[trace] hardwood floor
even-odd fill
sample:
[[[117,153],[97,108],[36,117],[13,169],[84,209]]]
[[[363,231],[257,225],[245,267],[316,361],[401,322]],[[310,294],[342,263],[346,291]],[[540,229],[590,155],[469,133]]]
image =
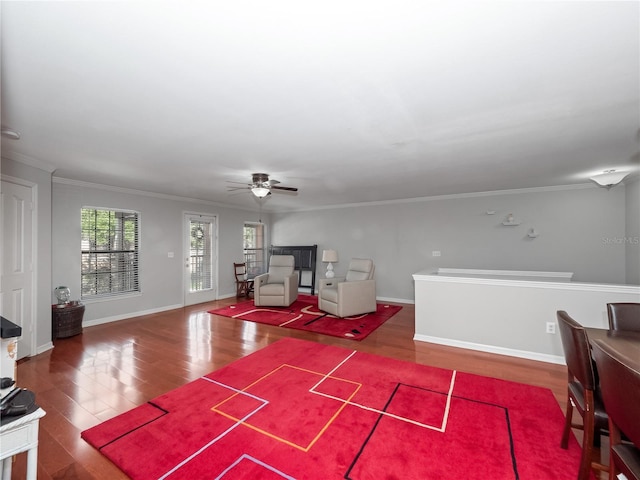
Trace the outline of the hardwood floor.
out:
[[[407,305],[395,316],[361,342],[208,315],[207,310],[235,303],[235,298],[207,303],[87,328],[80,335],[55,341],[53,350],[20,362],[18,366],[18,384],[35,392],[37,401],[47,414],[40,422],[38,469],[38,479],[95,479],[114,480],[127,478],[104,457],[80,438],[81,431],[128,410],[285,337],[294,337],[424,364],[500,378],[550,388],[563,408],[566,394],[566,368],[562,366],[442,346],[414,341],[414,305]],[[23,479],[27,455],[20,454],[14,463],[12,479]]]

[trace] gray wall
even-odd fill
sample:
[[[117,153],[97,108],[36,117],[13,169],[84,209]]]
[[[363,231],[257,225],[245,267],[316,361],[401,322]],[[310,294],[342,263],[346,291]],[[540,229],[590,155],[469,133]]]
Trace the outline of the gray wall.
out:
[[[624,184],[608,190],[589,185],[576,187],[553,188],[452,197],[436,197],[408,202],[384,203],[272,215],[272,241],[276,244],[318,244],[320,256],[322,249],[330,248],[338,250],[340,261],[334,267],[337,274],[344,273],[351,257],[372,257],[376,263],[377,294],[381,299],[414,301],[412,274],[422,270],[441,267],[516,270],[567,271],[574,272],[574,281],[621,284],[634,276],[625,273],[628,264],[636,269],[640,255],[638,245],[626,245],[615,240],[624,237],[627,223],[626,202],[639,203],[638,192],[626,192]],[[502,226],[502,220],[511,212],[521,224],[517,226]],[[541,234],[536,238],[528,238],[527,231],[533,227]],[[319,263],[319,275],[324,272],[325,264]],[[441,257],[432,256],[433,251],[441,251]],[[488,215],[486,211],[495,211],[495,215]]]
[[[624,238],[627,260],[626,283],[631,284],[640,285],[640,256],[638,253],[640,246],[640,177],[636,177],[634,181],[629,182],[626,187],[626,235]]]
[[[257,213],[229,208],[198,201],[79,183],[54,178],[53,191],[52,284],[70,286],[73,298],[79,298],[80,288],[80,210],[85,206],[132,210],[140,212],[140,278],[142,294],[124,298],[111,298],[98,301],[92,301],[87,304],[84,321],[89,321],[145,313],[182,306],[184,297],[183,288],[183,218],[185,212],[218,216],[218,256],[219,260],[218,283],[218,298],[235,295],[235,282],[232,263],[242,261],[242,230],[245,221],[257,221]],[[174,252],[174,258],[168,258],[168,252]]]
[[[51,338],[51,305],[49,296],[51,289],[51,172],[41,168],[36,168],[25,164],[2,158],[0,167],[2,175],[22,179],[35,184],[36,196],[37,196],[35,210],[37,225],[34,231],[36,235],[36,249],[34,263],[34,278],[35,282],[33,294],[35,301],[34,315],[36,324],[35,329],[36,352],[39,353],[47,349],[46,345],[50,344]],[[4,231],[3,235],[9,233]]]

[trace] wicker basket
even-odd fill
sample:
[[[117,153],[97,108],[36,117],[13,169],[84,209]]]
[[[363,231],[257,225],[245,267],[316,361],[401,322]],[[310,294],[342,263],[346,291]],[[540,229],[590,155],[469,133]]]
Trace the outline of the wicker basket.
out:
[[[82,323],[85,307],[82,303],[76,302],[75,303],[65,304],[64,306],[56,305],[52,305],[52,340],[73,336],[82,333]]]

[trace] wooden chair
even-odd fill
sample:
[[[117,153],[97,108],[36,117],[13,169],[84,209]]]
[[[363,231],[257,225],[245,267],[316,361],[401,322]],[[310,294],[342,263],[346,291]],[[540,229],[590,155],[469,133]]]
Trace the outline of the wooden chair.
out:
[[[608,303],[607,306],[609,325],[609,330],[619,330],[640,332],[640,303]]]
[[[236,294],[237,298],[240,297],[249,297],[250,293],[253,292],[254,284],[254,280],[246,278],[247,269],[246,268],[246,263],[234,263],[234,268],[236,284],[237,291]]]
[[[609,416],[610,446],[610,464],[609,479],[616,479],[619,473],[623,473],[628,480],[640,480],[640,372],[629,364],[629,360],[617,353],[608,345],[599,340],[594,345],[593,352],[601,377],[601,387],[604,405]],[[621,442],[624,434],[625,441],[628,437],[630,442]]]
[[[591,357],[591,350],[585,329],[564,311],[558,311],[557,316],[568,372],[568,393],[565,425],[561,442],[561,448],[568,448],[569,435],[572,427],[583,430],[582,452],[578,480],[587,480],[590,475],[590,470],[608,471],[608,467],[593,460],[594,439],[599,446],[600,435],[608,429],[608,417],[604,408],[596,376],[595,366]],[[582,425],[572,423],[573,410],[574,406],[582,418]]]

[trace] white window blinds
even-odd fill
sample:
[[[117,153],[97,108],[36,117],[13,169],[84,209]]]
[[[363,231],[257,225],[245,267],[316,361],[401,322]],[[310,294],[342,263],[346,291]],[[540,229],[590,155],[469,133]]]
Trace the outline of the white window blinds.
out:
[[[82,259],[81,278],[81,296],[84,300],[88,298],[140,292],[139,279],[139,216],[137,212],[92,208],[82,208],[81,219],[81,255]]]
[[[264,236],[264,225],[261,223],[251,223],[247,222],[244,224],[243,237],[243,249],[244,257],[247,267],[247,272],[251,278],[266,271],[265,258],[266,256]]]

